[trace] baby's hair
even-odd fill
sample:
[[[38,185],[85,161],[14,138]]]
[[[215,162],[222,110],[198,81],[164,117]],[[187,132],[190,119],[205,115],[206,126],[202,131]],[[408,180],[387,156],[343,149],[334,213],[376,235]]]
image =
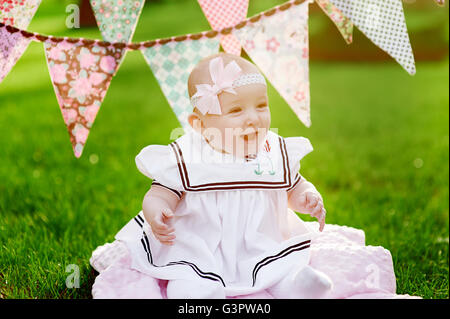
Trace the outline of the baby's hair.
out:
[[[246,59],[239,56],[227,53],[221,52],[202,59],[198,63],[191,72],[188,79],[188,89],[189,97],[192,97],[196,92],[196,85],[201,84],[213,84],[210,76],[209,67],[209,61],[217,57],[221,57],[225,66],[232,61],[235,61],[239,66],[242,69],[243,73],[260,73],[259,69],[252,63]]]

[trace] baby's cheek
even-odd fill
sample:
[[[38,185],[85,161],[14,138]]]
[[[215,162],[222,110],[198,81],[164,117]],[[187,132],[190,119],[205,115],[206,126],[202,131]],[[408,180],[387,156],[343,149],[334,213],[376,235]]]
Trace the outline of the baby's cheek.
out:
[[[228,138],[235,138],[239,136],[242,132],[242,131],[245,126],[243,122],[238,117],[232,120],[228,120],[226,124],[226,128],[225,133]]]
[[[271,116],[270,111],[267,111],[266,114],[263,115],[263,122],[266,129],[270,128],[271,118]]]

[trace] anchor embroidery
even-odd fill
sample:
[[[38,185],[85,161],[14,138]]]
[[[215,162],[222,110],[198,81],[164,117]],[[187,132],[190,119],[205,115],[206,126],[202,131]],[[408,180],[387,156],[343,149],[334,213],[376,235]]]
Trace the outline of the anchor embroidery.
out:
[[[261,169],[261,165],[265,167],[270,166],[270,169],[266,169],[267,173],[270,175],[274,175],[275,173],[272,160],[268,154],[266,154],[270,152],[270,146],[267,140],[264,147],[265,153],[261,154],[260,158],[258,158],[258,161],[253,165],[257,165],[257,168],[253,172],[257,175],[261,175],[263,174],[265,170]]]

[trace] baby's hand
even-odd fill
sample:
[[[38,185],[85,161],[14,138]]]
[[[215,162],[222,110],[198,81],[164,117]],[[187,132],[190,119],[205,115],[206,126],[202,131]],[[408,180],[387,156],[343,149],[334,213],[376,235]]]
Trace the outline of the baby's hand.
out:
[[[170,219],[174,216],[172,211],[167,208],[156,213],[152,215],[149,223],[153,233],[158,240],[163,244],[168,245],[173,245],[173,241],[175,238],[174,232],[174,228],[169,225]]]
[[[311,192],[305,192],[300,195],[299,204],[303,207],[303,211],[310,214],[310,216],[317,218],[320,225],[319,230],[320,232],[323,231],[325,224],[326,211],[322,200],[320,196],[315,193]]]

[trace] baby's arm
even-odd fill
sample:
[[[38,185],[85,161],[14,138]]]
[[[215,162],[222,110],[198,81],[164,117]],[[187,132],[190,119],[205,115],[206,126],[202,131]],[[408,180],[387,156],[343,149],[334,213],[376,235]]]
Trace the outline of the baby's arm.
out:
[[[169,226],[170,219],[173,217],[173,213],[175,210],[180,199],[171,191],[159,185],[152,185],[151,189],[145,194],[143,202],[143,209],[144,217],[151,227],[153,233],[158,240],[163,244],[172,245],[175,238],[173,227]]]
[[[309,182],[302,176],[301,179],[296,186],[292,189],[288,191],[288,206],[293,210],[301,213],[305,213],[309,214],[313,217],[317,218],[320,224],[319,231],[322,231],[325,225],[325,221],[326,211],[324,207],[322,197],[313,184]]]

